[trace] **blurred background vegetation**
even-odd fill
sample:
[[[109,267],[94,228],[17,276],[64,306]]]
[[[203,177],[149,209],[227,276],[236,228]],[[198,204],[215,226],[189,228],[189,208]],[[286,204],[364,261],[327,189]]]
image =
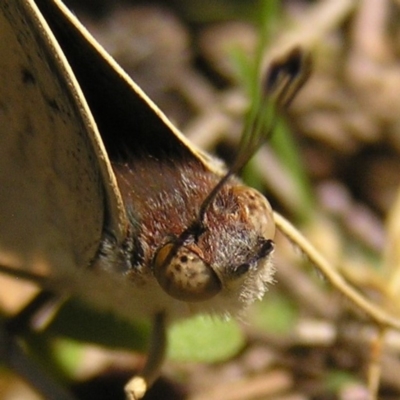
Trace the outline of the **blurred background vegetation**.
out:
[[[400,3],[395,0],[262,1],[258,0],[175,0],[165,1],[69,0],[68,4],[88,29],[178,127],[197,145],[229,162],[233,160],[248,109],[260,54],[264,66],[275,55],[294,44],[299,44],[312,53],[313,69],[311,78],[282,118],[271,141],[265,145],[243,171],[243,180],[266,194],[275,209],[287,216],[321,251],[342,274],[368,296],[396,313],[399,305],[397,248],[400,244],[396,202],[400,178]],[[145,399],[240,400],[260,399],[291,400],[368,399],[367,384],[368,373],[374,365],[371,351],[382,344],[380,399],[398,399],[400,395],[400,334],[388,331],[382,343],[376,340],[377,330],[336,291],[332,290],[291,244],[277,234],[276,282],[262,301],[251,309],[245,321],[225,323],[200,319],[172,328],[170,354],[161,378]],[[80,321],[82,305],[69,303],[45,334],[26,339],[34,357],[49,365],[61,379],[71,382],[77,396],[83,399],[120,399],[124,382],[143,361],[143,356],[127,350],[145,348],[146,328],[129,326],[108,316],[92,315],[89,310]],[[37,398],[17,378],[2,370],[0,377],[0,399],[33,399]]]

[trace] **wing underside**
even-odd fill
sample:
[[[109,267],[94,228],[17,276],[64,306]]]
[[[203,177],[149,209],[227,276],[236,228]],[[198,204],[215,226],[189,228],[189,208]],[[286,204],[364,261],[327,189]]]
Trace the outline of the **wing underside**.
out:
[[[14,0],[3,0],[0,4],[0,264],[38,271],[76,266],[86,267],[95,256],[103,230],[105,202],[103,183],[104,175],[98,161],[101,148],[96,137],[96,127],[70,68],[45,21],[32,1]]]

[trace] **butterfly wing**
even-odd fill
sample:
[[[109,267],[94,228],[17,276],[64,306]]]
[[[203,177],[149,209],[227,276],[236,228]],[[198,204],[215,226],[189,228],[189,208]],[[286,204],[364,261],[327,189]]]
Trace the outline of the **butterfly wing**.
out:
[[[203,165],[218,170],[209,157],[197,149],[189,142],[148,97],[132,80],[74,16],[59,0],[35,0],[38,6],[48,22],[55,36],[70,64],[80,84],[92,112],[98,125],[101,136],[111,160],[118,160],[146,155],[160,159],[189,160]]]
[[[108,183],[115,180],[93,118],[75,77],[63,53],[46,22],[33,1],[29,0],[3,0],[0,4],[0,264],[39,272],[56,272],[62,269],[69,271],[76,266],[87,267],[95,258],[105,224],[111,229],[117,238],[123,235],[125,216],[118,192],[109,190]]]

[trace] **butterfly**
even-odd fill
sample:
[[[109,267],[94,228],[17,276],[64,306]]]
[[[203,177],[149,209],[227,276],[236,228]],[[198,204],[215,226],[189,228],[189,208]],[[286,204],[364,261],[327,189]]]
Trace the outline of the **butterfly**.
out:
[[[166,326],[172,321],[199,313],[235,315],[263,296],[273,278],[274,220],[270,204],[257,190],[245,186],[235,175],[264,141],[260,136],[245,138],[241,145],[243,149],[230,168],[192,145],[95,40],[59,0],[3,0],[0,6],[0,261],[2,271],[37,283],[48,292],[68,296],[74,295],[98,309],[112,312],[124,318],[151,318],[153,322],[153,337],[148,364],[141,375],[132,379],[125,387],[128,399],[140,399],[156,377],[164,355]],[[287,57],[272,64],[265,82],[265,95],[279,105],[287,104],[304,82],[302,71],[303,53],[297,49]]]

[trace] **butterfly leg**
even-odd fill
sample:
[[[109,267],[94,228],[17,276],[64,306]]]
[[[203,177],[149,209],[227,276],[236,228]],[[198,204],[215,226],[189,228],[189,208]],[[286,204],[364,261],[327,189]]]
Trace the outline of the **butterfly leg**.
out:
[[[125,386],[126,400],[137,400],[141,399],[149,388],[154,382],[158,378],[165,356],[167,342],[166,337],[166,316],[164,312],[161,312],[155,315],[152,328],[152,332],[150,340],[150,348],[148,358],[141,374],[132,378]]]
[[[30,328],[35,325],[34,320],[37,316],[45,317],[45,320],[42,318],[42,323],[50,320],[54,314],[54,309],[58,309],[64,299],[64,296],[61,297],[50,290],[42,289],[27,305],[14,316],[7,318],[5,325],[7,330],[10,334],[17,335]],[[48,282],[48,279],[38,274],[2,265],[0,265],[0,272],[14,277],[17,279],[21,279],[36,283],[40,286],[45,287]]]
[[[46,374],[36,362],[27,355],[23,347],[19,342],[17,336],[29,329],[33,320],[41,310],[54,300],[57,296],[47,290],[43,290],[33,298],[23,309],[14,316],[0,319],[0,359],[9,370],[13,371],[32,385],[32,387],[46,399],[55,400],[75,400],[75,397]],[[13,274],[14,269],[1,266],[0,271]]]
[[[0,358],[6,367],[17,374],[32,385],[33,388],[45,398],[49,400],[76,400],[74,396],[56,382],[42,370],[40,366],[33,361],[25,352],[23,348],[16,338],[8,332],[4,325],[0,323]]]
[[[6,322],[6,329],[10,334],[17,335],[29,328],[33,321],[36,316],[45,308],[50,304],[52,304],[57,297],[54,293],[46,290],[42,290],[21,310],[17,314],[13,316],[8,318]]]
[[[45,286],[48,282],[47,278],[36,273],[31,272],[20,269],[15,268],[0,264],[0,273],[2,273],[6,275],[31,282],[36,283],[41,286]]]

